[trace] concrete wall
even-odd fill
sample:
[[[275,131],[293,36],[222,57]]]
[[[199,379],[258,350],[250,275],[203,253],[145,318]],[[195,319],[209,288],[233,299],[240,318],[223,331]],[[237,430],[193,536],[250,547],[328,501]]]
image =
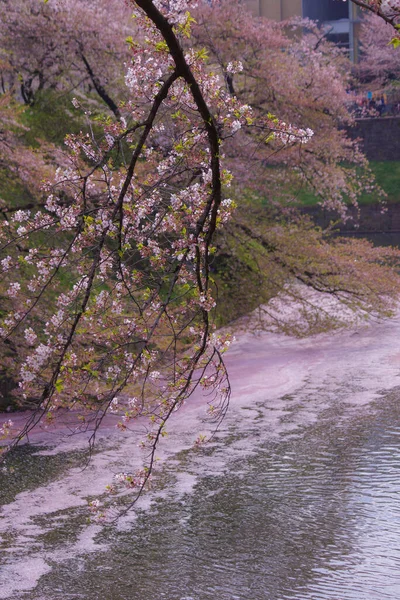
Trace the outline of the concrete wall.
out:
[[[383,118],[361,119],[357,119],[355,127],[349,128],[348,133],[353,139],[357,138],[361,140],[361,147],[365,153],[368,159],[381,161],[390,160],[400,160],[400,117],[381,117]]]
[[[281,15],[282,13],[282,20],[286,20],[295,16],[301,16],[302,12],[302,5],[301,0],[282,0]]]
[[[261,16],[274,20],[279,21],[302,15],[302,0],[245,0],[246,4],[254,15]]]
[[[260,10],[259,15],[273,20],[280,21],[281,19],[281,0],[260,0]]]
[[[348,5],[338,0],[335,3],[330,0],[244,0],[253,14],[276,20],[284,20],[296,16],[305,16],[315,20],[328,21],[336,19],[345,19],[349,18],[349,10]]]

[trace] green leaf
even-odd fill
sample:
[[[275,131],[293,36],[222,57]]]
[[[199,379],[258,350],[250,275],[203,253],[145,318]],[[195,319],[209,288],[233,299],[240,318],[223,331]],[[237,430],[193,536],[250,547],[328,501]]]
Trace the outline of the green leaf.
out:
[[[134,40],[132,36],[128,36],[125,41],[126,41],[127,44],[132,48],[137,46],[137,44]]]
[[[168,52],[168,47],[167,43],[164,40],[159,42],[155,45],[156,52]]]
[[[60,378],[58,378],[55,384],[55,388],[58,393],[61,393],[64,388],[63,384],[63,380]]]

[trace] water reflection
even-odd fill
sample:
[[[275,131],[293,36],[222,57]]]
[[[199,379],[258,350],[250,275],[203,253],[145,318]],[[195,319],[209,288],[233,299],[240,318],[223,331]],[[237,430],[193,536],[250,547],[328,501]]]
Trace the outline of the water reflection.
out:
[[[337,404],[322,411],[314,424],[301,426],[273,441],[264,434],[262,419],[250,434],[239,430],[202,453],[189,452],[182,454],[181,470],[196,476],[198,482],[191,493],[176,496],[173,471],[165,494],[124,531],[105,530],[100,540],[108,545],[108,551],[59,563],[53,572],[43,577],[30,599],[143,600],[285,600],[397,600],[400,596],[400,418],[399,391],[394,391],[369,408],[349,412],[345,405]],[[256,448],[252,454],[229,452],[246,434]]]

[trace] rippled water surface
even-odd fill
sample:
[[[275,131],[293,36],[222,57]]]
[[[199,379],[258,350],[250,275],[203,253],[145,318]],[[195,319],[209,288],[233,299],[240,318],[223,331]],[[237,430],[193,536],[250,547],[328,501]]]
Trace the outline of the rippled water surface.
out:
[[[166,487],[165,494],[123,531],[108,529],[98,536],[108,549],[76,560],[70,558],[42,578],[34,593],[25,597],[53,599],[65,598],[153,600],[157,598],[194,600],[218,599],[265,600],[297,598],[302,599],[371,600],[400,598],[400,394],[395,391],[367,412],[345,419],[340,408],[324,411],[315,424],[285,435],[272,442],[262,441],[262,431],[253,428],[256,450],[247,456],[240,449],[240,438],[234,432],[210,449],[182,454],[179,468],[194,473],[197,482],[192,491],[174,496],[173,474]],[[231,445],[230,460],[224,464],[224,445]],[[207,473],[201,477],[202,465]],[[57,536],[51,542],[57,546]],[[235,446],[239,456],[235,459]]]
[[[282,397],[279,406],[258,400],[246,414],[246,407],[226,424],[214,442],[204,448],[182,450],[162,470],[154,489],[136,511],[115,526],[93,531],[92,548],[68,553],[64,549],[79,539],[85,526],[84,507],[66,508],[50,516],[44,514],[32,520],[37,532],[30,533],[35,542],[28,553],[40,550],[47,566],[36,585],[2,598],[34,600],[159,600],[398,600],[400,596],[400,388],[395,387],[363,406],[346,401],[358,384],[353,380],[337,382],[336,391],[304,385],[299,393]],[[32,473],[43,468],[43,457],[29,457]],[[270,425],[273,418],[282,425],[277,433]]]

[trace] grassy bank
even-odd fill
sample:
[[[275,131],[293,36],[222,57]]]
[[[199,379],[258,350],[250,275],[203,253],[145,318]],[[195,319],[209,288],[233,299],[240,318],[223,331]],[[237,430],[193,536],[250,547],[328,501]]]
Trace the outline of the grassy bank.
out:
[[[372,171],[376,179],[377,184],[385,191],[388,197],[387,199],[389,203],[400,202],[400,161],[371,161],[370,164]],[[301,205],[306,206],[316,206],[320,199],[311,192],[307,190],[300,190],[296,195]],[[359,205],[366,205],[376,203],[378,199],[376,194],[363,194],[359,200]]]

